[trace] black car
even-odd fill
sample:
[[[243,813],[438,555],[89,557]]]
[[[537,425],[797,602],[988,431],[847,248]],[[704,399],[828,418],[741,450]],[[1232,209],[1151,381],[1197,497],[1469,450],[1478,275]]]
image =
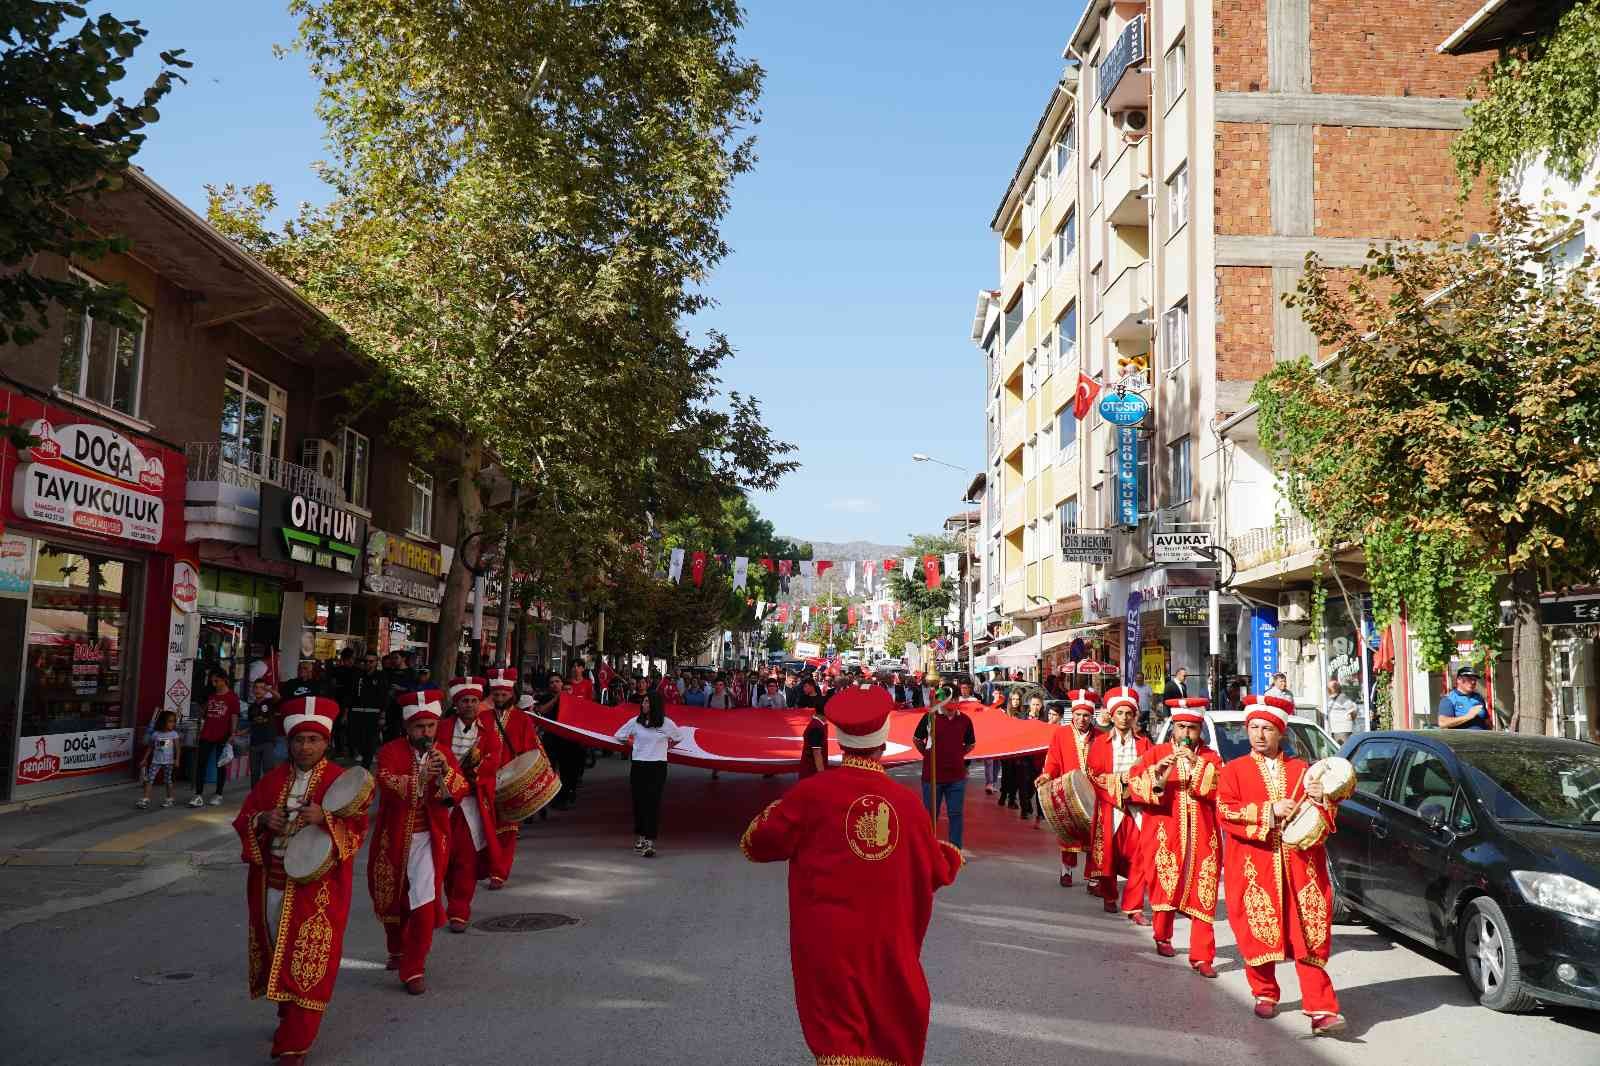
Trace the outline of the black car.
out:
[[[1340,904],[1457,958],[1480,1003],[1498,1011],[1525,1011],[1540,1002],[1600,1009],[1600,746],[1568,740],[1485,731],[1430,730],[1357,734],[1340,752],[1355,766],[1356,790],[1338,809],[1338,829],[1326,846]]]

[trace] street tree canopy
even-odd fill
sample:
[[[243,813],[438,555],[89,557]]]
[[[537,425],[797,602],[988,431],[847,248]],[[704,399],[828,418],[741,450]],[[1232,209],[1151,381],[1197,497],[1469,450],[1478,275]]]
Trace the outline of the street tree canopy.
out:
[[[1570,231],[1570,219],[1536,218],[1520,203],[1499,204],[1492,231],[1471,246],[1454,242],[1373,250],[1348,287],[1312,255],[1299,290],[1290,297],[1335,360],[1319,367],[1306,358],[1280,364],[1256,386],[1262,444],[1282,475],[1289,499],[1312,523],[1325,550],[1345,543],[1363,547],[1380,625],[1406,612],[1424,664],[1440,669],[1456,648],[1451,623],[1470,622],[1481,655],[1499,646],[1498,578],[1507,575],[1515,611],[1513,662],[1516,712],[1523,728],[1543,733],[1544,699],[1538,608],[1540,592],[1593,581],[1600,568],[1600,307],[1594,296],[1600,278],[1591,249],[1580,263],[1555,266],[1544,261],[1552,242]]]

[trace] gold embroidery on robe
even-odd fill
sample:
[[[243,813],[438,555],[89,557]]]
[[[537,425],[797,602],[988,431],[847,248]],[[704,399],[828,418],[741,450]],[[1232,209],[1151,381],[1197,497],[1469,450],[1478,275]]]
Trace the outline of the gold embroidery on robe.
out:
[[[1277,912],[1272,899],[1258,883],[1258,874],[1252,858],[1246,856],[1243,867],[1248,884],[1244,894],[1243,904],[1247,920],[1252,936],[1261,943],[1275,946],[1281,943],[1281,928]]]
[[[1201,906],[1206,910],[1214,913],[1217,899],[1218,883],[1217,844],[1215,835],[1212,837],[1212,852],[1201,864],[1198,875],[1197,890]]]
[[[253,924],[247,924],[248,934],[248,982],[253,995],[260,995],[256,990],[261,979],[264,962],[264,954]]]
[[[1157,848],[1154,861],[1158,882],[1163,892],[1170,898],[1174,895],[1179,879],[1178,860],[1168,847],[1168,838],[1165,823],[1158,827],[1157,838]]]
[[[299,986],[308,991],[321,981],[328,969],[334,932],[327,910],[331,903],[331,892],[325,879],[315,899],[317,909],[315,914],[300,925],[290,962],[290,972]]]
[[[390,833],[380,831],[375,845],[376,853],[369,859],[374,865],[374,884],[375,908],[380,915],[386,915],[391,909],[395,899],[396,887],[393,868],[388,860],[387,855]]]
[[[776,799],[770,803],[751,821],[742,835],[739,846],[741,851],[746,857],[750,859],[750,843],[755,832],[760,825],[765,822],[781,801]]]
[[[1326,942],[1329,930],[1329,916],[1326,898],[1315,881],[1309,880],[1310,874],[1308,866],[1306,883],[1297,895],[1302,931],[1308,950],[1317,951]]]

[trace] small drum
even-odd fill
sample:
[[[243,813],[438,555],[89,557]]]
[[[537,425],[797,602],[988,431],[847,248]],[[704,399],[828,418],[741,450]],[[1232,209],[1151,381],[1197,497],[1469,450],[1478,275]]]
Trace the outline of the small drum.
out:
[[[552,768],[544,751],[537,748],[518,756],[499,770],[496,775],[495,811],[497,823],[503,827],[512,826],[535,814],[556,797],[561,787],[560,778]]]
[[[1063,847],[1082,848],[1090,843],[1095,799],[1095,794],[1087,774],[1079,768],[1042,784],[1037,791],[1041,811],[1046,821],[1057,834]]]
[[[341,817],[349,817],[363,813],[370,802],[375,788],[375,780],[367,770],[357,765],[344,770],[325,792],[322,802],[323,809],[329,814]]]
[[[304,884],[319,880],[332,870],[336,860],[336,852],[332,838],[321,825],[302,825],[288,841],[284,855],[284,867],[286,876],[295,883]]]
[[[1332,803],[1341,802],[1353,793],[1356,781],[1352,764],[1348,760],[1335,756],[1320,760],[1309,767],[1304,776],[1305,781],[1320,781],[1325,795],[1325,802]]]
[[[1283,843],[1298,850],[1304,850],[1321,841],[1324,836],[1323,829],[1325,816],[1321,808],[1315,804],[1308,801],[1302,803],[1284,825],[1281,834]]]

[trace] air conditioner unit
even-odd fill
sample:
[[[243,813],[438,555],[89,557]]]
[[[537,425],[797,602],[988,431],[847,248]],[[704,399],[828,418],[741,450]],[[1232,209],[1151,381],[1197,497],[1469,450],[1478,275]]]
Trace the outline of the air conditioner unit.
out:
[[[323,438],[305,438],[302,442],[300,463],[331,483],[337,483],[339,479],[340,453],[337,443]]]
[[[1287,622],[1310,622],[1311,595],[1309,591],[1292,591],[1282,594],[1279,603],[1279,613],[1280,623]]]
[[[1149,128],[1149,115],[1147,111],[1142,109],[1129,109],[1117,112],[1112,116],[1116,127],[1125,134],[1144,134]]]

